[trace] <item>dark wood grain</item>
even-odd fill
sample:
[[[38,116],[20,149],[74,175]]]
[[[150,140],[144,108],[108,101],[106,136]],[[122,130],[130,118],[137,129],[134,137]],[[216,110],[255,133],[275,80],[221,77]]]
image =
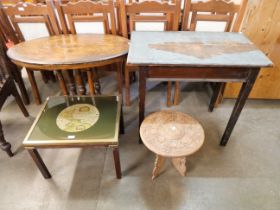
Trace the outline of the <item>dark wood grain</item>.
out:
[[[221,146],[225,146],[226,145],[233,130],[237,121],[244,106],[252,88],[258,75],[260,69],[251,69],[248,75],[246,82],[244,82],[240,91],[233,110],[221,140],[220,143]]]
[[[27,149],[27,150],[37,166],[45,179],[47,179],[51,178],[51,175],[42,159],[40,155],[36,149]]]
[[[116,174],[117,179],[121,179],[122,175],[121,172],[121,168],[119,155],[119,151],[118,147],[114,148],[113,149],[113,154],[115,166]]]

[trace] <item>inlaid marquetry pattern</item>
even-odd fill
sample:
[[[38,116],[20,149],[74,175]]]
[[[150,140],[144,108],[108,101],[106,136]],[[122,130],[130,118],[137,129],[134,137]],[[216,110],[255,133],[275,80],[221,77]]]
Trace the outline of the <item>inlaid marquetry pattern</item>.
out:
[[[181,157],[189,155],[197,151],[202,145],[205,137],[203,129],[199,122],[194,119],[190,116],[186,114],[180,112],[170,111],[161,111],[152,114],[145,118],[140,128],[140,132],[141,138],[143,142],[150,150],[159,155],[166,157]]]
[[[36,39],[18,44],[9,50],[8,53],[9,57],[15,60],[20,61],[25,63],[46,64],[73,64],[86,63],[106,60],[109,59],[124,55],[128,52],[128,39],[119,36],[98,34],[81,34],[79,35],[63,35],[47,37]]]
[[[235,42],[212,42],[205,44],[206,43],[196,42],[191,43],[185,42],[167,42],[163,43],[155,44],[150,44],[149,47],[154,49],[159,50],[175,53],[177,53],[189,56],[193,56],[202,59],[210,58],[216,56],[227,54],[236,53],[247,52],[256,50],[255,46],[251,44],[245,43],[244,44]]]

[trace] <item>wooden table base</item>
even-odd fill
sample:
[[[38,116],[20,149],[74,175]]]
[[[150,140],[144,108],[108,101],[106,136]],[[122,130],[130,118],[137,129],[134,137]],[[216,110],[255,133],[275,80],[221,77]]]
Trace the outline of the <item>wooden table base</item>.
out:
[[[175,168],[182,176],[186,176],[186,157],[175,157],[171,159],[172,161],[172,163]],[[162,168],[165,162],[166,157],[160,156],[161,155],[156,155],[156,159],[154,165],[154,167],[152,175],[152,180],[153,180],[159,175],[160,171]]]
[[[46,179],[50,179],[51,177],[51,176],[50,172],[49,172],[47,167],[44,162],[36,148],[26,148],[32,158],[43,176]],[[121,172],[121,167],[119,155],[119,151],[118,147],[113,147],[113,154],[115,167],[116,175],[117,179],[121,179],[122,175]]]

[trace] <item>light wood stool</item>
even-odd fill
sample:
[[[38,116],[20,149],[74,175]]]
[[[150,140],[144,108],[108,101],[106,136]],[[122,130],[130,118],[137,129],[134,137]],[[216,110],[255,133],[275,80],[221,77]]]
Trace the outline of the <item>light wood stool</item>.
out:
[[[153,172],[152,179],[155,179],[159,174],[161,168],[162,168],[167,157],[172,158],[172,162],[174,166],[179,172],[182,176],[186,176],[186,156],[190,155],[196,152],[202,145],[204,141],[205,136],[204,131],[200,123],[188,115],[180,112],[172,111],[160,111],[147,116],[141,125],[140,130],[140,135],[143,142],[147,148],[156,154],[156,158],[154,167]]]

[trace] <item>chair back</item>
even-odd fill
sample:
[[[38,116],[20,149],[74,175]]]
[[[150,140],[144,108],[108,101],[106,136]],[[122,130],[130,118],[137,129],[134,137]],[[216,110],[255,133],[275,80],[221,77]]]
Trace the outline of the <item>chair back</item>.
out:
[[[84,22],[91,23],[103,23],[104,34],[112,34],[116,35],[117,33],[115,13],[114,8],[114,4],[113,0],[103,1],[97,1],[83,0],[76,2],[69,2],[64,4],[61,0],[59,0],[55,3],[62,29],[64,34],[76,34],[77,32],[75,24]]]
[[[0,6],[0,39],[5,43],[13,42],[14,44],[18,43],[18,39],[10,22],[5,14],[1,5]]]
[[[216,0],[200,1],[192,2],[192,0],[185,0],[184,10],[183,14],[182,23],[182,30],[186,30],[195,31],[197,27],[197,22],[207,22],[211,21],[218,22],[224,22],[225,24],[224,31],[227,32],[231,31],[235,32],[239,31],[240,26],[243,19],[244,14],[247,4],[248,0],[243,0],[238,4],[232,1],[224,0]]]
[[[39,3],[43,1],[46,1],[44,0],[0,0],[0,3],[4,5],[13,5],[18,3],[19,2],[24,2],[35,3]]]
[[[167,1],[158,1],[154,0],[150,1],[150,0],[146,1],[138,2],[130,0],[127,4],[124,0],[118,0],[119,7],[120,11],[120,18],[122,35],[125,37],[128,37],[129,33],[135,30],[135,24],[138,22],[160,22],[164,23],[164,30],[174,31],[178,30],[179,26],[181,0]]]
[[[56,35],[60,33],[57,20],[55,15],[53,1],[51,0],[47,0],[45,5],[40,3],[39,4],[20,2],[14,5],[3,5],[3,10],[7,17],[11,23],[14,29],[19,42],[25,41],[25,39],[23,35],[23,33],[19,25],[19,24],[28,23],[41,23],[45,25],[49,35]]]

